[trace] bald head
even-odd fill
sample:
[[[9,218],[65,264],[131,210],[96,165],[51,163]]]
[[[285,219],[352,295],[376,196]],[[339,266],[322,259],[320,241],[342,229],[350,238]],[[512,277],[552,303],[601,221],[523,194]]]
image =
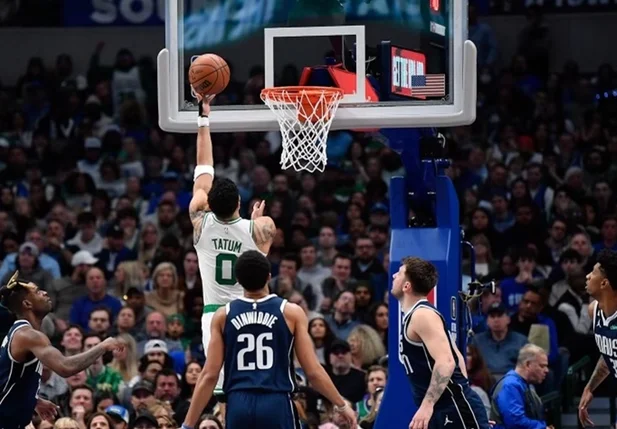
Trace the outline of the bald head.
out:
[[[165,334],[166,330],[166,321],[164,316],[161,312],[154,311],[146,316],[146,331],[149,338],[163,338]]]
[[[90,295],[97,297],[101,297],[105,295],[106,291],[106,280],[104,274],[102,270],[96,267],[92,267],[87,271],[86,276],[86,285]]]

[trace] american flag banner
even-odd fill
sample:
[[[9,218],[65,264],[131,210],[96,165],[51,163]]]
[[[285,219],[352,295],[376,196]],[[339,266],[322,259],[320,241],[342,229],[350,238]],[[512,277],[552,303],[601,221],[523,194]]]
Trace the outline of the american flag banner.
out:
[[[430,74],[428,75],[417,75],[411,77],[411,97],[445,97],[445,81],[446,79],[445,74]]]

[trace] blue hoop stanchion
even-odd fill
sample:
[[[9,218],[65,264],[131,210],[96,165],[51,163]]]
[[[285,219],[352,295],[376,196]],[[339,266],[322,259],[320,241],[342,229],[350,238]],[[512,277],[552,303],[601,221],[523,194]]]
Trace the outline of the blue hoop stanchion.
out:
[[[439,280],[433,298],[437,307],[446,319],[446,323],[464,355],[466,346],[463,305],[459,297],[461,285],[461,233],[459,223],[459,201],[452,182],[443,172],[449,163],[441,159],[421,159],[420,140],[424,137],[435,138],[435,131],[430,129],[407,130],[406,138],[390,138],[390,147],[401,155],[406,171],[406,177],[392,177],[390,188],[391,221],[392,225],[390,252],[390,288],[391,277],[399,268],[402,259],[408,256],[417,256],[433,262],[439,271]],[[414,404],[409,383],[399,357],[399,335],[402,324],[402,314],[397,300],[390,295],[389,304],[389,332],[388,345],[389,357],[388,361],[389,377],[375,427],[381,429],[407,428],[419,404]],[[416,213],[415,226],[410,215],[412,211]],[[426,221],[417,220],[420,212]]]

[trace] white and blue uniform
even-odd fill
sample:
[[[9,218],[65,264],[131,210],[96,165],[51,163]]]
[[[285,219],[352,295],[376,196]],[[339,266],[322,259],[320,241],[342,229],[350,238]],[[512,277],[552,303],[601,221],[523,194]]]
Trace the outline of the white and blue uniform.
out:
[[[287,301],[272,294],[255,301],[245,298],[240,298],[226,305],[226,320],[223,333],[225,346],[225,374],[224,389],[227,399],[226,428],[237,428],[295,429],[300,427],[296,409],[292,401],[291,395],[296,387],[293,357],[294,336],[290,331],[284,317],[284,308]]]

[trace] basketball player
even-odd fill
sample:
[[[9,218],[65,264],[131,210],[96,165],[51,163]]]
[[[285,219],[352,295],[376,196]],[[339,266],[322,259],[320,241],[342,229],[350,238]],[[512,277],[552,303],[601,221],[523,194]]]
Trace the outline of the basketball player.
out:
[[[39,331],[43,318],[52,310],[52,303],[47,293],[39,289],[34,283],[19,281],[17,271],[0,291],[0,303],[17,316],[17,320],[10,329],[3,341],[0,350],[0,429],[23,429],[29,424],[35,409],[44,418],[52,417],[56,411],[56,406],[38,398],[38,393],[43,364],[62,377],[69,377],[87,368],[106,352],[122,348],[115,339],[109,338],[86,352],[66,358],[60,351],[52,346],[46,335]]]
[[[583,391],[579,405],[579,419],[584,426],[593,426],[593,422],[589,419],[588,406],[593,398],[593,391],[611,374],[617,379],[617,347],[614,346],[617,341],[617,252],[610,250],[602,250],[599,254],[594,268],[587,276],[586,290],[595,301],[589,305],[589,315],[593,324],[593,330],[597,346],[601,354],[594,371]]]
[[[355,419],[355,414],[336,389],[318,360],[308,330],[308,322],[304,312],[300,307],[269,293],[270,265],[266,257],[258,251],[247,251],[238,258],[235,267],[236,278],[244,289],[244,296],[217,310],[211,325],[211,336],[206,364],[197,382],[182,429],[192,429],[210,399],[221,368],[224,362],[225,374],[224,390],[227,397],[226,427],[248,429],[291,429],[300,427],[291,395],[295,388],[295,376],[293,360],[294,351],[311,385],[334,405],[336,411],[351,425]]]
[[[210,333],[210,324],[215,311],[234,299],[242,296],[242,288],[236,282],[234,275],[234,264],[242,252],[249,250],[257,250],[264,254],[268,254],[276,229],[273,219],[263,215],[266,202],[257,203],[253,208],[251,220],[242,219],[239,214],[240,206],[240,198],[237,186],[229,179],[218,179],[213,182],[214,176],[212,143],[209,128],[210,99],[205,100],[198,96],[199,108],[197,147],[197,163],[194,174],[193,196],[189,207],[189,211],[194,230],[194,245],[197,254],[203,285],[204,311],[202,318],[202,337],[204,349],[207,352]],[[222,375],[217,387],[219,394],[222,387]]]
[[[403,325],[404,329],[399,342],[399,352],[411,385],[415,402],[419,407],[409,426],[410,429],[442,428],[455,429],[489,429],[486,411],[480,399],[469,386],[463,357],[451,339],[444,319],[434,306],[428,302],[427,297],[437,283],[438,275],[436,268],[429,262],[415,257],[409,257],[404,259],[399,271],[393,276],[392,294],[398,299],[404,312]]]

